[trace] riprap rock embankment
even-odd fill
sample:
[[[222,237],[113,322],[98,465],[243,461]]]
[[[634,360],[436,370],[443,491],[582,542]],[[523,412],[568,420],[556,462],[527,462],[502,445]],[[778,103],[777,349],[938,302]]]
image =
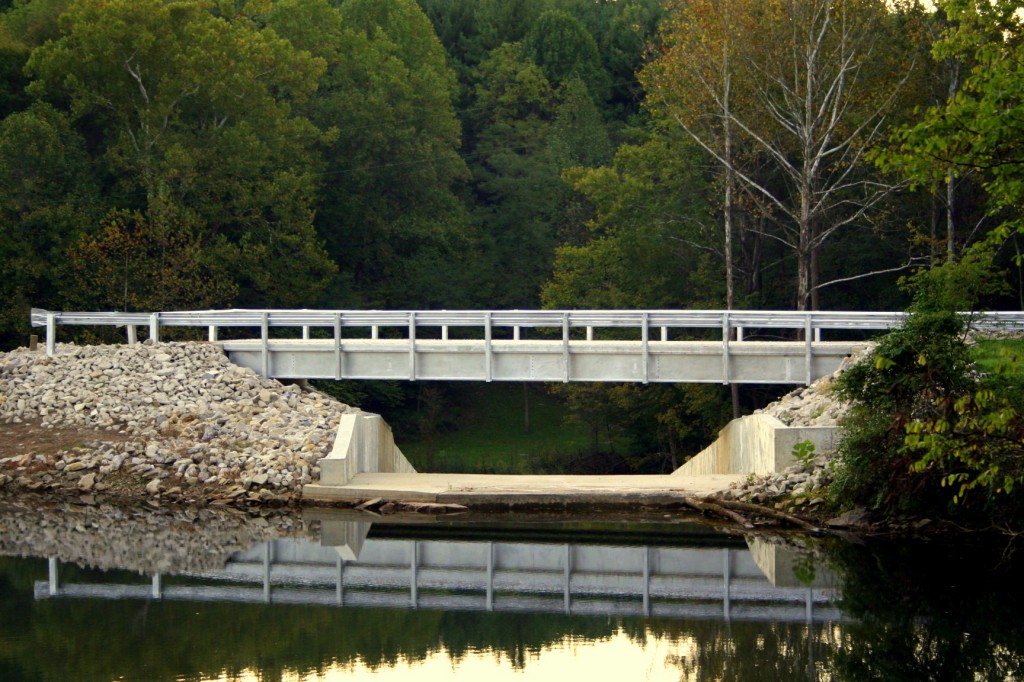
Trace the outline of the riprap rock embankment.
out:
[[[302,485],[319,477],[318,460],[330,452],[341,415],[355,410],[323,394],[270,380],[232,364],[216,345],[203,343],[167,343],[155,345],[97,346],[58,345],[53,357],[23,349],[0,355],[0,434],[6,433],[0,456],[0,486],[179,498],[189,500],[233,499],[288,500],[297,497]]]

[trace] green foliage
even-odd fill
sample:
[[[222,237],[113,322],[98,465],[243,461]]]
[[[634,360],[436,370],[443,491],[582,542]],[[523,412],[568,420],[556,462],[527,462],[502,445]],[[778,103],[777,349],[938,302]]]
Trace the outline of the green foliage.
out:
[[[334,270],[312,228],[315,185],[310,148],[319,135],[315,127],[291,108],[312,96],[325,67],[323,60],[298,50],[270,30],[261,30],[243,13],[220,16],[216,5],[196,0],[168,3],[157,0],[100,2],[83,0],[70,5],[61,18],[62,34],[34,50],[26,67],[35,80],[28,88],[32,95],[68,102],[70,120],[91,134],[97,167],[109,173],[106,190],[114,207],[143,209],[152,223],[168,208],[195,228],[201,249],[231,274],[244,304],[292,305],[315,298]],[[290,291],[276,285],[282,280],[291,282]]]
[[[978,339],[972,348],[974,360],[980,371],[987,373],[997,373],[1016,370],[1024,370],[1017,361],[1024,356],[1024,339]]]
[[[831,494],[843,504],[866,504],[887,512],[941,513],[950,500],[963,503],[972,490],[968,512],[977,512],[987,504],[1007,505],[993,496],[1011,492],[1024,475],[1024,431],[1019,414],[1024,389],[1009,364],[993,376],[979,375],[967,337],[971,320],[956,311],[971,309],[979,297],[999,286],[989,258],[974,252],[961,263],[950,263],[914,276],[915,301],[904,325],[883,337],[870,357],[842,374],[835,386],[837,397],[853,402],[840,448],[840,465]]]
[[[794,444],[792,451],[792,455],[804,468],[808,468],[815,456],[815,452],[816,448],[813,442],[809,440],[805,440]]]
[[[115,211],[104,217],[97,232],[82,236],[67,252],[70,274],[67,301],[78,309],[141,311],[178,309],[190,306],[213,308],[225,306],[235,295],[234,285],[226,273],[206,262],[194,227],[180,216],[166,213],[150,220],[139,212]]]
[[[541,15],[533,25],[524,42],[524,50],[527,56],[542,69],[548,80],[557,85],[575,78],[582,80],[595,100],[605,100],[606,76],[601,65],[596,42],[579,20],[564,12],[557,10],[548,10]]]
[[[474,94],[477,102],[473,124],[477,161],[473,170],[479,204],[478,215],[490,245],[493,267],[506,275],[496,287],[493,300],[500,306],[517,307],[536,306],[538,289],[551,273],[552,256],[559,239],[558,225],[571,197],[570,187],[560,179],[563,169],[580,164],[599,164],[610,158],[610,146],[601,116],[582,82],[574,77],[560,87],[548,80],[542,68],[527,59],[520,44],[506,44],[493,51],[477,70]]]
[[[500,384],[474,385],[440,394],[438,388],[420,389],[414,418],[405,417],[395,429],[404,453],[419,471],[434,472],[525,474],[530,473],[579,473],[575,466],[591,448],[590,432],[582,425],[566,422],[567,409],[561,400],[540,385]]]
[[[322,145],[325,181],[318,197],[316,225],[342,275],[329,293],[336,300],[376,307],[414,307],[466,306],[472,303],[474,269],[465,261],[478,250],[475,228],[455,191],[470,177],[465,162],[458,156],[461,128],[454,109],[455,78],[427,18],[413,0],[386,3],[349,0],[336,9],[317,2],[301,4],[299,18],[288,5],[277,5],[269,16],[270,25],[290,39],[324,56],[328,66],[316,97],[304,109],[312,121],[335,134]]]
[[[943,180],[946,176],[963,177],[978,174],[987,197],[989,212],[997,218],[989,231],[991,240],[1000,244],[1012,231],[1024,229],[1020,210],[1024,202],[1024,166],[1020,153],[1024,129],[1024,21],[1015,0],[942,0],[936,4],[947,20],[947,26],[931,50],[936,60],[961,63],[971,67],[958,91],[942,105],[928,108],[916,123],[904,127],[894,135],[895,149],[877,153],[877,160],[882,167],[901,173],[920,186]]]
[[[28,333],[28,314],[31,307],[58,306],[66,274],[58,265],[64,261],[65,252],[93,217],[98,188],[89,166],[84,140],[72,129],[65,116],[49,105],[38,103],[23,112],[11,115],[0,122],[0,276],[0,343],[11,341],[24,342]]]

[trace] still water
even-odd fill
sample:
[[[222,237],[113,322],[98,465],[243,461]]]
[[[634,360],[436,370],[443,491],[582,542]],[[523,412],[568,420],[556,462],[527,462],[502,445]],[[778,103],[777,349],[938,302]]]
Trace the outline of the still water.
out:
[[[210,680],[661,680],[1018,680],[1024,672],[1024,590],[1012,543],[910,543],[867,545],[838,541],[720,534],[696,523],[560,519],[511,523],[490,518],[381,518],[327,511],[254,517],[228,510],[131,509],[23,500],[0,503],[0,681]]]

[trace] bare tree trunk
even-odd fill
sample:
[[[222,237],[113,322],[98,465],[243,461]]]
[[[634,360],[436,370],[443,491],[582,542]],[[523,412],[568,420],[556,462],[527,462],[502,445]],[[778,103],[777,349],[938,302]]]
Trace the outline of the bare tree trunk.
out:
[[[946,180],[946,255],[947,261],[952,262],[957,260],[956,243],[955,237],[956,235],[955,212],[956,193],[955,190],[956,180],[952,173],[948,173]]]
[[[951,170],[947,175],[946,182],[946,259],[951,262],[955,261],[957,256],[956,249],[956,224],[955,220],[956,198],[956,179]],[[948,100],[952,100],[960,89],[960,62],[955,60],[947,60],[947,66],[949,73]]]
[[[812,229],[812,242],[810,260],[810,271],[811,293],[810,309],[815,310],[820,310],[820,265],[819,261],[821,245],[817,243],[817,229],[815,225]]]
[[[724,241],[723,248],[725,260],[726,292],[726,310],[732,310],[735,305],[733,247],[733,196],[734,176],[732,150],[731,101],[731,69],[729,47],[729,41],[725,41],[723,49],[723,134],[725,169],[725,190],[723,206],[723,221]],[[731,382],[730,389],[733,419],[740,417],[740,406],[739,385]]]

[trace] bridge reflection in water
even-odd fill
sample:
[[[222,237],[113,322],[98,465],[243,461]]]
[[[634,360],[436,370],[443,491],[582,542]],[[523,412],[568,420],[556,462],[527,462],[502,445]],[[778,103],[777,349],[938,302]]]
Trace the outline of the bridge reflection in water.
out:
[[[450,611],[544,612],[577,615],[637,616],[678,619],[825,622],[842,620],[833,602],[832,577],[790,550],[764,541],[750,540],[747,547],[718,538],[717,546],[708,546],[708,535],[674,546],[616,546],[585,542],[512,541],[399,538],[367,538],[370,523],[323,521],[322,544],[292,539],[273,540],[231,555],[222,570],[185,574],[187,584],[163,585],[163,575],[152,575],[149,584],[60,584],[58,560],[49,560],[49,580],[35,583],[35,599],[68,598],[141,599],[320,605],[324,606],[431,609]]]

